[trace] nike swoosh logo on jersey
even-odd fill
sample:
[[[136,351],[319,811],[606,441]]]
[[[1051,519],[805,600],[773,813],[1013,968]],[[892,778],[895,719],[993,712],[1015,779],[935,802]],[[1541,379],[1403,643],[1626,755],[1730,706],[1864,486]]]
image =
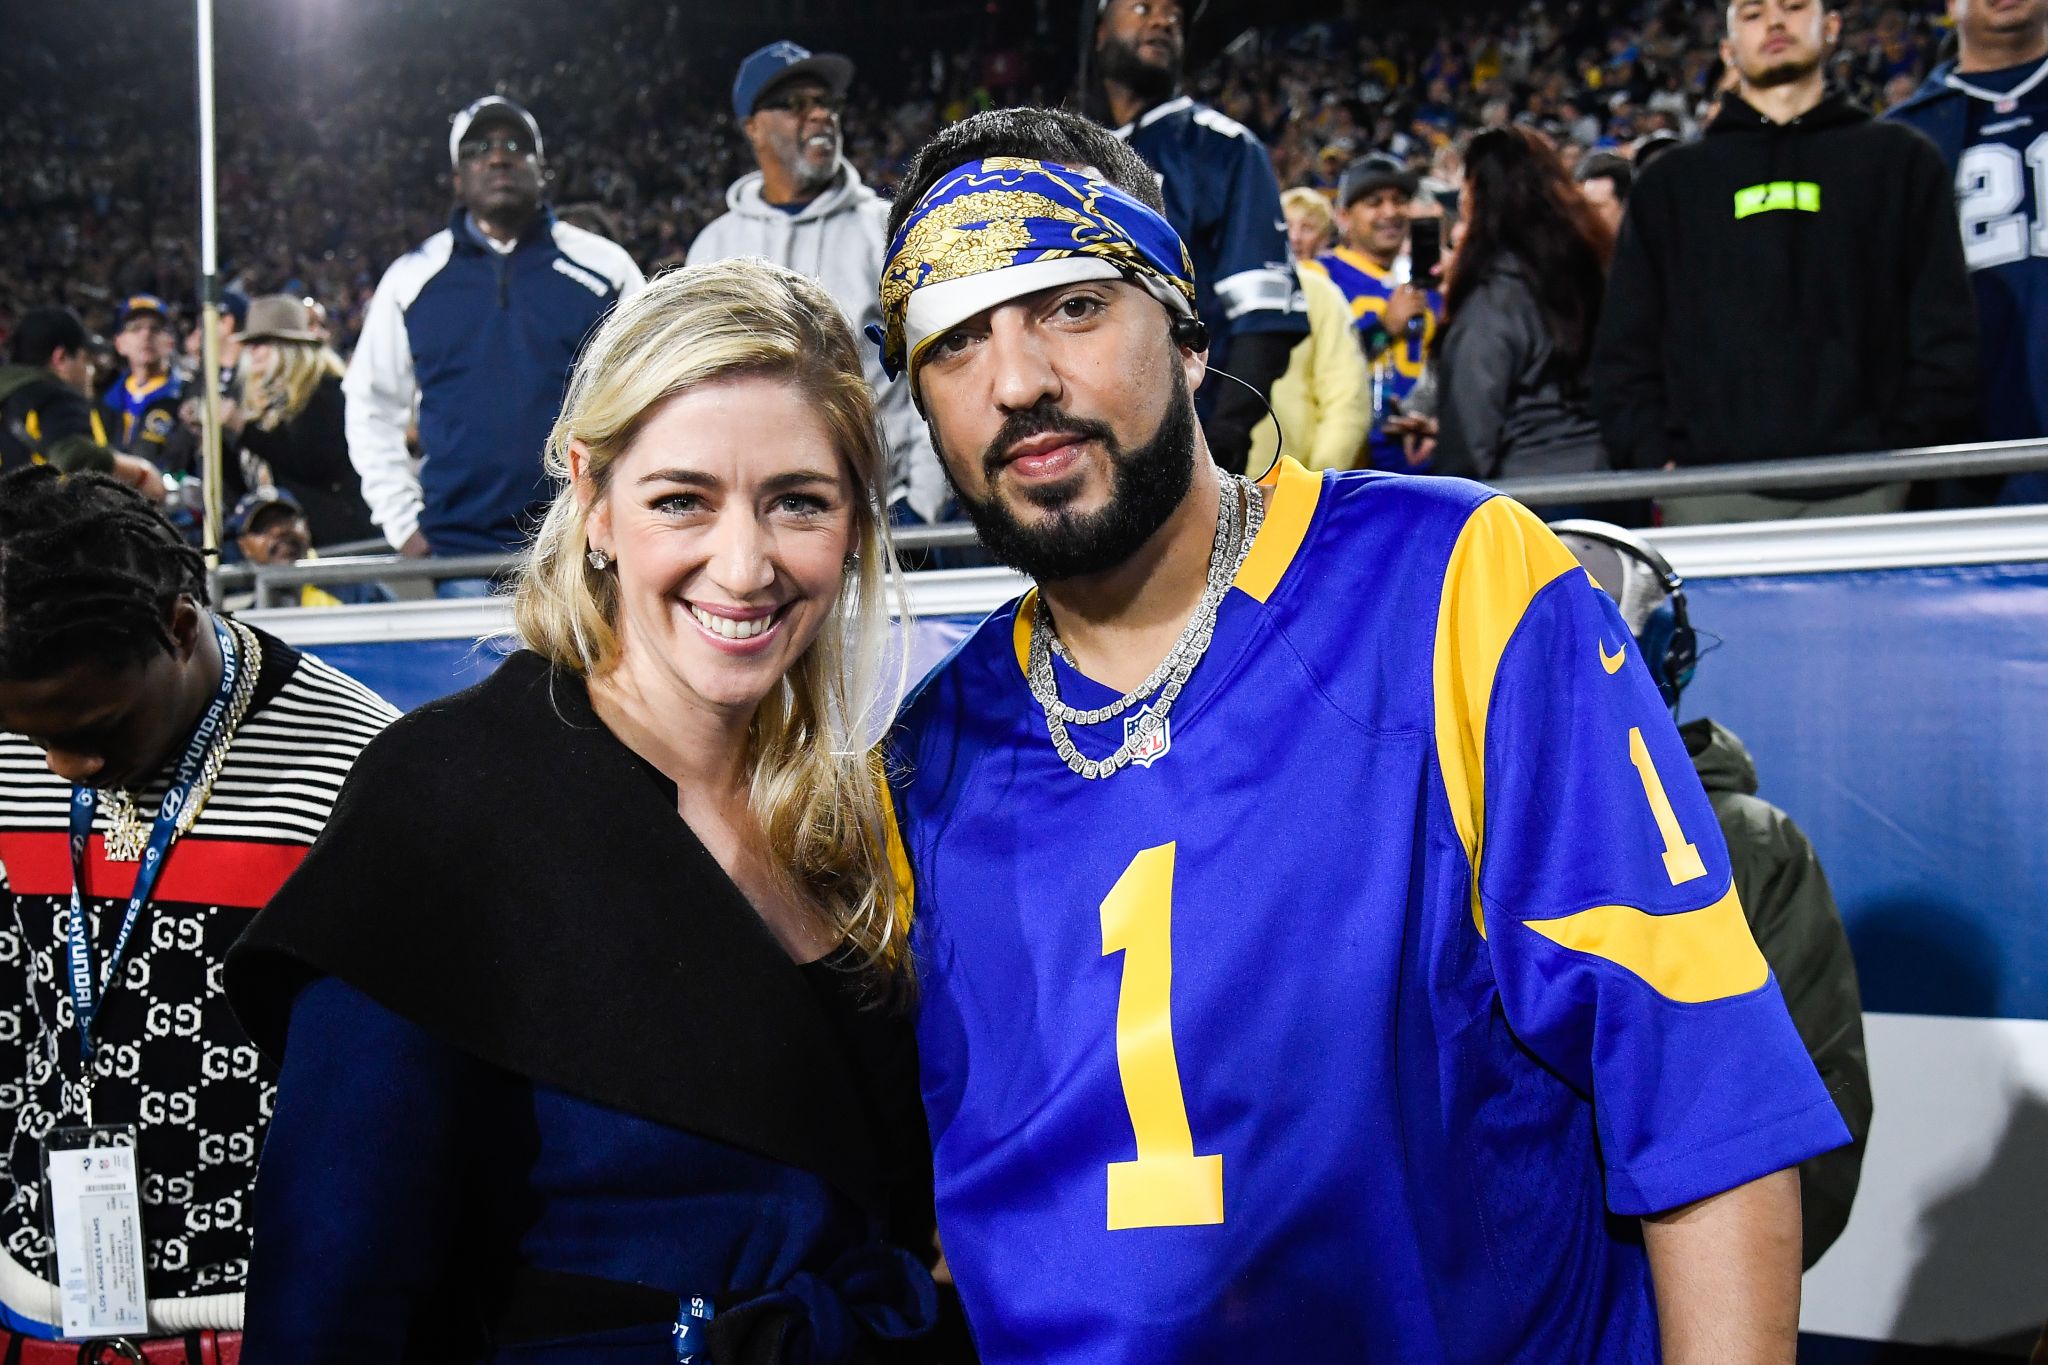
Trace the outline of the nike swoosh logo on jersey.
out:
[[[1611,656],[1606,651],[1604,640],[1598,642],[1598,651],[1601,663],[1606,673],[1612,675],[1620,669],[1625,659],[1625,650],[1619,650]]]

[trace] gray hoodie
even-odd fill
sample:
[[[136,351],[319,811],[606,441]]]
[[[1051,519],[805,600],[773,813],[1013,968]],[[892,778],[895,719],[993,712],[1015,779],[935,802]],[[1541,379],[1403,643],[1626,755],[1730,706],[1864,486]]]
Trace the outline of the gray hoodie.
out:
[[[742,177],[727,190],[728,212],[706,226],[689,248],[686,261],[691,265],[742,256],[760,256],[818,281],[835,300],[853,328],[891,455],[890,499],[904,498],[926,522],[938,519],[950,494],[925,428],[912,403],[907,383],[890,381],[882,370],[878,350],[865,338],[864,327],[880,321],[879,285],[887,246],[888,203],[861,181],[853,165],[842,158],[835,181],[816,198],[793,213],[769,203],[762,196],[763,175],[757,171]]]

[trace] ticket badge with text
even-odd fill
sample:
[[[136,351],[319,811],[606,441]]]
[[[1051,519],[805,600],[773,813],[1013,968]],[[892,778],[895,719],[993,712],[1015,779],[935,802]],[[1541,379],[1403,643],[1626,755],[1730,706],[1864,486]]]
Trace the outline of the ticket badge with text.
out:
[[[55,1245],[64,1337],[137,1336],[148,1332],[142,1204],[133,1126],[55,1128],[44,1142],[48,1229]]]

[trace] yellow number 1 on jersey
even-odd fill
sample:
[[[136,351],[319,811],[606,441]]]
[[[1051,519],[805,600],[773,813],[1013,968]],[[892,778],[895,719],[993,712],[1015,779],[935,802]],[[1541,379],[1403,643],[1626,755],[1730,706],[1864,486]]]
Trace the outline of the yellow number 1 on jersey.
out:
[[[1697,846],[1686,839],[1661,778],[1657,772],[1640,728],[1632,727],[1628,735],[1631,761],[1636,769],[1664,844],[1662,859],[1671,884],[1675,886],[1706,875],[1706,870]]]
[[[1196,1156],[1177,1067],[1171,1023],[1172,936],[1171,919],[1175,844],[1170,843],[1142,851],[1132,860],[1100,907],[1104,954],[1125,953],[1116,1027],[1119,1072],[1136,1141],[1137,1159],[1108,1165],[1108,1229],[1220,1224],[1224,1222],[1222,1155]]]

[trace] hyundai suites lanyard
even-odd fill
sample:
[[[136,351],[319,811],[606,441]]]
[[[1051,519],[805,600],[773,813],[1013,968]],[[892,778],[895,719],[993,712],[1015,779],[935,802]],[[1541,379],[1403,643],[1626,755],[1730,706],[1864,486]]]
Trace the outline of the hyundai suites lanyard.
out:
[[[209,750],[223,733],[241,666],[236,638],[219,617],[211,618],[222,658],[221,677],[215,696],[195,728],[164,795],[145,852],[138,867],[129,901],[96,995],[91,971],[91,946],[84,901],[87,854],[98,801],[96,788],[75,787],[70,813],[70,853],[74,875],[67,935],[67,958],[71,999],[80,1040],[81,1058],[89,1063],[94,1051],[92,1032],[97,1010],[109,992],[131,936],[161,874],[186,805],[194,799]]]

